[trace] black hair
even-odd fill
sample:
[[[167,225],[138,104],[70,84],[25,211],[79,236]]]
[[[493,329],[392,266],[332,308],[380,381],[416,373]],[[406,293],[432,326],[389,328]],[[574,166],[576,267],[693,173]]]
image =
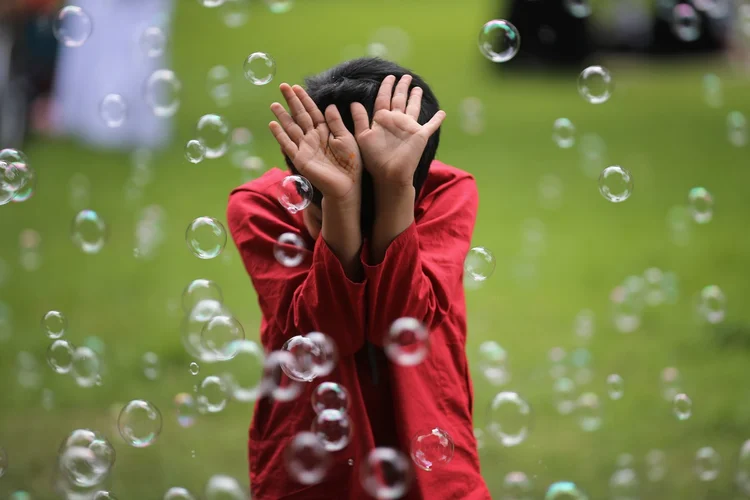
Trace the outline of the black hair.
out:
[[[375,101],[381,82],[389,75],[394,75],[398,81],[402,76],[408,74],[412,76],[410,88],[419,87],[423,90],[422,105],[418,122],[424,126],[440,109],[437,98],[424,80],[418,75],[395,63],[378,58],[359,58],[342,63],[317,75],[305,79],[305,87],[307,92],[322,112],[331,104],[336,105],[348,130],[354,133],[354,129],[350,106],[352,102],[362,102],[371,120]],[[440,130],[438,129],[428,141],[413,177],[417,198],[429,172],[430,165],[434,158],[439,144]],[[361,225],[363,233],[369,233],[374,220],[374,202],[373,183],[370,174],[364,168],[362,180],[362,200]],[[315,188],[312,202],[320,206],[322,194]],[[290,159],[286,156],[286,163],[294,174],[298,173]]]

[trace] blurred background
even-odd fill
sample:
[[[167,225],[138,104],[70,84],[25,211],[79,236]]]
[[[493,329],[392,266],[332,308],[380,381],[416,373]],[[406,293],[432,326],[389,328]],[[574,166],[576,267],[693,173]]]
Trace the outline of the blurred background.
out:
[[[230,398],[222,411],[202,414],[185,402],[207,376],[229,374],[249,385],[260,376],[256,364],[193,358],[186,348],[183,290],[195,278],[213,279],[250,340],[258,341],[260,318],[254,291],[231,240],[218,258],[199,260],[186,246],[185,228],[198,216],[213,217],[224,223],[229,190],[284,162],[267,128],[279,82],[296,83],[339,62],[368,54],[394,59],[427,79],[447,113],[438,158],[476,176],[481,200],[474,242],[494,255],[494,272],[486,281],[466,279],[470,330],[467,347],[475,388],[475,420],[484,476],[495,498],[542,498],[555,481],[573,482],[591,498],[734,499],[750,498],[750,425],[750,318],[749,149],[746,117],[750,112],[750,4],[745,0],[567,1],[409,0],[182,1],[77,0],[64,11],[58,1],[5,0],[0,7],[0,147],[21,149],[35,175],[25,191],[0,208],[0,498],[91,498],[91,491],[108,490],[121,499],[157,499],[175,485],[200,494],[212,474],[227,474],[247,486],[247,433],[253,404]],[[97,489],[75,488],[60,482],[57,450],[74,429],[99,430],[117,450],[115,466]],[[130,399],[146,399],[161,411],[164,425],[155,443],[145,448],[130,447],[117,432],[117,414]],[[516,391],[532,408],[532,416],[509,424],[529,433],[516,447],[495,439],[485,427],[499,416],[488,409],[500,391]],[[40,322],[53,309],[68,318],[64,339],[92,354],[67,375],[49,367],[50,338]],[[476,45],[481,28],[491,19],[507,19],[519,29],[521,51],[504,63],[489,62]],[[198,137],[197,122],[208,113],[228,146],[224,156],[192,163],[202,155],[185,145]],[[600,195],[599,173],[612,164],[629,170],[634,186],[630,199],[614,204]],[[596,105],[579,92],[578,74],[590,65],[603,65],[611,76],[608,101]],[[257,86],[243,75],[243,61],[258,51],[276,61],[273,82]],[[70,235],[87,219],[89,247]]]

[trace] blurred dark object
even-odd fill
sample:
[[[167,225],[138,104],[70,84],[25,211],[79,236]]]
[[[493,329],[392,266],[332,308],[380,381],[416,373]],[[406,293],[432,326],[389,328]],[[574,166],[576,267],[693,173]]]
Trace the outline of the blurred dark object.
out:
[[[508,20],[515,25],[521,35],[521,48],[510,65],[501,65],[505,68],[519,68],[560,69],[570,68],[578,70],[594,51],[594,44],[589,32],[588,19],[575,17],[569,13],[562,0],[513,0]]]
[[[0,12],[0,147],[21,147],[28,131],[33,105],[47,102],[46,97],[51,89],[57,52],[57,44],[52,31],[52,21],[55,2],[35,0],[13,4],[14,8],[6,8]]]
[[[719,325],[713,328],[714,338],[719,347],[724,348],[750,350],[750,325],[744,324],[737,323],[733,324],[725,324]]]

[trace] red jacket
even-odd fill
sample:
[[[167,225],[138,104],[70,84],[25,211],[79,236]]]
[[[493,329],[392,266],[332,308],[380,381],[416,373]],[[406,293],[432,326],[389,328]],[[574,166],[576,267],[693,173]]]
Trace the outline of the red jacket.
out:
[[[448,464],[428,472],[414,467],[414,479],[406,499],[490,499],[489,493],[481,476],[472,422],[473,393],[465,351],[467,329],[462,265],[469,249],[479,199],[474,179],[467,173],[434,160],[415,207],[415,223],[393,241],[380,265],[369,265],[365,241],[362,256],[365,278],[360,284],[350,281],[322,237],[313,242],[306,230],[301,213],[291,214],[275,200],[273,186],[288,174],[276,168],[234,190],[230,196],[227,216],[230,229],[256,290],[262,314],[261,339],[266,351],[279,350],[289,337],[313,331],[323,331],[337,343],[340,359],[332,375],[305,385],[302,394],[293,402],[276,402],[268,398],[258,400],[249,433],[250,482],[254,499],[369,499],[359,483],[358,465],[375,445],[400,448],[408,458],[411,439],[419,430],[441,427],[453,437],[456,454]],[[352,400],[349,415],[354,431],[351,442],[342,451],[334,452],[331,469],[323,482],[309,487],[290,480],[285,468],[283,452],[290,439],[300,431],[309,430],[315,414],[309,401],[312,390],[322,380],[333,380],[348,388]],[[367,349],[366,341],[382,348],[382,339],[393,321],[406,315],[421,320],[430,330],[430,353],[421,364],[409,368],[389,363],[381,349]],[[274,259],[273,245],[283,232],[297,232],[306,242],[308,249],[301,266],[286,268]]]

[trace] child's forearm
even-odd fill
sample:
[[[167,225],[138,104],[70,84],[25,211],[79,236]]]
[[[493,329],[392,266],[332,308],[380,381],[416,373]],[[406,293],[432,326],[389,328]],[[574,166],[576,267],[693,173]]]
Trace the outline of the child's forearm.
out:
[[[322,237],[341,263],[345,273],[350,280],[357,282],[362,280],[363,273],[360,258],[360,254],[362,243],[362,238],[360,226],[360,218],[361,204],[359,199],[328,200],[324,197],[322,201],[322,228],[321,233]]]
[[[375,182],[375,203],[376,213],[370,245],[370,254],[374,265],[380,263],[384,259],[386,251],[393,240],[408,228],[414,221],[415,190],[413,186],[397,186]]]

